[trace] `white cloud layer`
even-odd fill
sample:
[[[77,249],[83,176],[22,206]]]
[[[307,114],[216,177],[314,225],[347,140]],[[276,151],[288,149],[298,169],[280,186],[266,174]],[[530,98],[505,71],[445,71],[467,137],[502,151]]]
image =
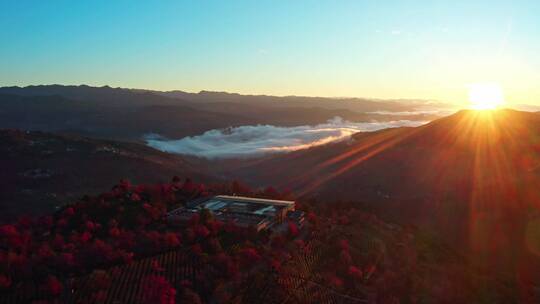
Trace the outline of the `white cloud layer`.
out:
[[[261,125],[243,126],[231,128],[209,130],[201,135],[174,140],[170,140],[155,134],[150,134],[145,137],[147,144],[156,149],[169,153],[193,155],[208,158],[256,157],[271,153],[281,153],[304,149],[349,138],[352,134],[362,131],[374,131],[387,128],[406,126],[418,126],[427,122],[404,120],[385,122],[367,122],[357,123],[345,121],[337,117],[326,123],[312,126],[281,127],[270,125]]]

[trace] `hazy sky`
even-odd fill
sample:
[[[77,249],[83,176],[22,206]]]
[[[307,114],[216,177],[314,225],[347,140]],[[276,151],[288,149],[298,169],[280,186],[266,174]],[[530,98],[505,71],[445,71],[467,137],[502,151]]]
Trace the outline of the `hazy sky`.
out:
[[[468,84],[480,82],[495,82],[503,88],[507,101],[540,104],[540,1],[323,1],[201,1],[10,1],[0,0],[0,85],[61,84],[84,84],[188,91],[215,90],[245,93],[284,95],[352,96],[387,98],[422,98],[461,102],[466,99]]]

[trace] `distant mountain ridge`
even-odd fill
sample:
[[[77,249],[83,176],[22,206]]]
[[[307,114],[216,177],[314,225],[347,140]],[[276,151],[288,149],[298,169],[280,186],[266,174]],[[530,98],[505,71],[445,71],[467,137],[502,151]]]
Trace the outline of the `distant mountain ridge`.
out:
[[[174,98],[178,98],[191,101],[222,102],[255,102],[261,104],[273,103],[282,106],[307,107],[319,107],[329,109],[346,109],[360,112],[381,111],[402,111],[411,110],[416,107],[431,105],[435,105],[441,108],[451,107],[443,103],[419,99],[383,99],[348,97],[325,97],[303,96],[290,95],[286,96],[258,95],[245,95],[236,93],[212,91],[208,91],[204,90],[197,93],[191,93],[178,90],[168,91],[136,90],[142,92],[150,92],[159,95]]]
[[[99,87],[95,87],[84,85],[37,85],[22,87],[15,86],[9,87],[0,87],[0,94],[16,95],[21,96],[60,96],[70,100],[83,101],[91,101],[94,103],[98,103],[109,106],[122,106],[128,104],[132,106],[137,106],[157,104],[166,105],[176,105],[184,103],[177,99],[175,100],[144,91],[139,92],[127,89],[119,88],[114,88],[107,86]]]
[[[0,128],[9,128],[83,135],[92,137],[141,142],[145,134],[156,133],[169,138],[178,138],[197,135],[209,130],[245,125],[268,124],[282,126],[312,125],[322,123],[337,116],[349,121],[383,121],[404,119],[415,120],[430,120],[439,116],[435,114],[400,115],[369,113],[373,111],[404,110],[414,110],[414,105],[395,102],[356,101],[344,100],[335,103],[323,98],[248,96],[224,93],[206,93],[194,94],[188,93],[168,94],[162,92],[105,87],[45,85],[42,86],[14,87],[0,87]]]
[[[280,105],[292,106],[321,107],[331,109],[340,109],[345,108],[351,110],[363,112],[368,111],[401,111],[410,110],[415,107],[430,104],[436,104],[442,107],[447,107],[448,105],[427,100],[415,99],[395,99],[391,100],[350,97],[325,97],[293,96],[251,95],[245,95],[234,93],[203,90],[197,93],[192,93],[179,90],[163,91],[141,89],[115,88],[108,86],[96,87],[85,85],[55,85],[34,85],[23,87],[16,86],[0,87],[0,94],[6,94],[26,96],[43,96],[56,95],[78,100],[94,100],[123,101],[127,99],[144,97],[149,98],[151,102],[165,104],[176,104],[184,102],[243,102],[266,104],[270,102]],[[171,98],[176,100],[161,99],[156,96]],[[131,101],[135,106],[138,102]]]

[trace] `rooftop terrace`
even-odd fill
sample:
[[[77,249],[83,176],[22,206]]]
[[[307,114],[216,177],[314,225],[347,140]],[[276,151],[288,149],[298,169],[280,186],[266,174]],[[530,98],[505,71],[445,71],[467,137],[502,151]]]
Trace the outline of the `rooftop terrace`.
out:
[[[287,212],[296,210],[294,201],[264,199],[236,196],[217,195],[203,200],[199,200],[188,203],[186,206],[172,211],[168,213],[168,219],[182,221],[189,220],[193,214],[203,209],[207,209],[211,211],[215,217],[223,221],[229,222],[233,222],[242,227],[254,227],[258,230],[265,229],[272,226],[273,224],[281,222],[285,217]]]

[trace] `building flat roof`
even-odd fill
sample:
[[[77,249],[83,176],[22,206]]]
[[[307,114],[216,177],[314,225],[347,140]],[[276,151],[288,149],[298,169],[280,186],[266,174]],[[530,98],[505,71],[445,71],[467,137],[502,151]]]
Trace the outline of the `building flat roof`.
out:
[[[182,221],[188,220],[196,213],[203,209],[207,209],[211,211],[218,220],[225,221],[232,221],[241,226],[253,226],[259,229],[265,229],[277,222],[282,220],[284,211],[290,211],[295,209],[295,201],[275,200],[237,196],[218,195],[216,196],[208,197],[187,203],[185,207],[181,207],[175,210],[169,211],[167,215],[169,219]]]
[[[229,200],[243,202],[257,203],[270,205],[283,206],[294,206],[296,202],[292,201],[280,200],[265,199],[248,197],[238,196],[218,195],[213,197],[213,198],[217,198],[225,200]]]

